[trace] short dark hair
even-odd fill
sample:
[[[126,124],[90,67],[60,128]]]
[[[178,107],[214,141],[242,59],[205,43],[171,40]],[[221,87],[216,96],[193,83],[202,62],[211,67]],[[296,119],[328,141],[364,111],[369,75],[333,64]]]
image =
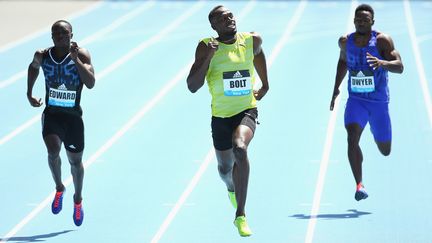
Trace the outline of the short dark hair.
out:
[[[68,21],[64,20],[59,20],[57,21],[53,24],[51,29],[54,29],[52,28],[60,23],[67,23],[65,24],[69,25],[71,31],[72,33],[72,26]]]
[[[362,4],[360,5],[356,8],[355,13],[356,14],[360,11],[366,11],[371,13],[372,17],[373,20],[374,18],[374,11],[372,7],[370,5],[366,4]]]
[[[210,12],[208,16],[209,22],[211,23],[215,13],[217,9],[224,7],[223,5],[217,5],[217,6],[213,8]]]

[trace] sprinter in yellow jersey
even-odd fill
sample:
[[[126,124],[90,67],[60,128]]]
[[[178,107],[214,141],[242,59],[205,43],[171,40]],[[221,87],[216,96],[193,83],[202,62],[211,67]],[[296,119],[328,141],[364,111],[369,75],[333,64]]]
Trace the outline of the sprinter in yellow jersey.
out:
[[[248,146],[254,135],[258,113],[256,106],[256,101],[261,99],[269,89],[265,56],[261,47],[262,39],[257,33],[251,32],[237,33],[235,18],[230,10],[220,5],[212,9],[208,16],[211,26],[218,34],[218,38],[207,38],[200,41],[196,49],[195,60],[188,77],[187,82],[189,90],[194,93],[203,86],[206,78],[212,98],[212,136],[218,162],[218,168],[220,176],[227,186],[229,199],[236,209],[235,224],[241,236],[250,236],[252,233],[246,221],[245,214],[245,207],[249,176],[249,161],[247,153]],[[262,86],[258,91],[253,90],[255,80],[254,75],[256,70],[262,82]]]

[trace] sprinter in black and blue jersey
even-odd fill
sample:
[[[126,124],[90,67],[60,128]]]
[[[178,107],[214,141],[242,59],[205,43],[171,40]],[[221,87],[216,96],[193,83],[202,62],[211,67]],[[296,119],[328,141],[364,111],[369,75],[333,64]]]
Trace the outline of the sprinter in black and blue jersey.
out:
[[[345,76],[348,70],[349,77],[348,80],[348,87],[349,97],[346,104],[344,120],[348,136],[348,157],[356,184],[355,200],[359,201],[368,197],[362,182],[362,166],[363,156],[359,143],[361,135],[365,126],[368,122],[379,150],[384,156],[388,156],[391,150],[392,132],[388,106],[389,102],[388,72],[403,73],[403,64],[399,53],[394,47],[393,41],[391,37],[385,34],[371,29],[374,23],[374,10],[370,5],[362,4],[356,8],[355,12],[354,23],[356,31],[339,39],[340,54],[338,62],[334,88],[331,100],[330,110],[333,110],[336,98],[339,94],[339,87]]]
[[[82,191],[84,172],[82,161],[84,146],[84,127],[80,102],[83,85],[90,89],[95,86],[95,77],[90,55],[86,49],[78,47],[77,43],[71,41],[73,35],[71,24],[63,19],[54,23],[51,29],[54,46],[43,50],[37,50],[28,69],[27,98],[32,106],[39,107],[43,104],[42,99],[33,97],[32,92],[41,67],[44,73],[46,90],[45,101],[46,106],[42,115],[42,134],[47,149],[49,166],[56,186],[56,193],[51,207],[54,214],[58,214],[62,208],[62,202],[65,189],[61,179],[61,160],[59,155],[62,143],[64,144],[70,165],[75,189],[73,217],[75,225],[80,226],[83,221],[84,214],[82,206]]]

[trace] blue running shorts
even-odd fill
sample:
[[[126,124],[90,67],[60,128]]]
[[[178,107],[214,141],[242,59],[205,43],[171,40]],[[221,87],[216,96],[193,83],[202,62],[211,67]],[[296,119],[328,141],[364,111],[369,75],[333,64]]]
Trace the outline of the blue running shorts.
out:
[[[346,126],[350,124],[355,123],[359,124],[363,129],[369,121],[370,128],[375,140],[379,142],[387,142],[391,141],[392,137],[391,121],[389,114],[388,102],[374,102],[352,98],[348,98],[345,109],[344,121]]]

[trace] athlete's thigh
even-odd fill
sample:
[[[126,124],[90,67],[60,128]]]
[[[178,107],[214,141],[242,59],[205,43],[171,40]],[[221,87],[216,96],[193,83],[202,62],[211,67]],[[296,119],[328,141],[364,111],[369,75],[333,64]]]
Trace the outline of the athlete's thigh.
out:
[[[68,115],[66,123],[67,130],[66,131],[64,142],[64,146],[67,151],[74,153],[79,153],[83,151],[84,149],[84,126],[82,118],[78,116],[72,115]]]
[[[216,150],[223,151],[228,150],[232,148],[232,136],[233,132],[231,124],[232,118],[228,118],[212,117],[211,125],[212,133],[213,144]]]
[[[367,101],[363,101],[356,99],[349,98],[346,104],[345,108],[344,119],[345,127],[349,127],[353,124],[357,124],[360,126],[361,130],[365,127],[368,121],[368,117],[369,115],[364,103]]]
[[[42,125],[42,135],[44,139],[49,135],[55,135],[59,137],[62,142],[65,136],[66,130],[64,126],[64,120],[61,115],[53,113],[45,112],[44,112],[41,119]]]
[[[44,112],[41,117],[42,127],[42,135],[49,154],[56,154],[60,152],[62,142],[64,138],[65,134],[65,129],[63,126],[63,121],[62,117],[55,114],[47,113],[49,112]]]
[[[234,125],[235,127],[233,135],[233,143],[237,145],[241,145],[246,144],[244,145],[248,146],[254,135],[256,129],[256,125],[258,116],[258,112],[256,108],[252,108],[254,109],[249,109],[237,115],[236,121],[235,121]]]
[[[387,142],[391,141],[392,137],[392,133],[391,122],[389,112],[388,103],[370,103],[370,116],[369,120],[371,131],[374,137],[377,142]]]

